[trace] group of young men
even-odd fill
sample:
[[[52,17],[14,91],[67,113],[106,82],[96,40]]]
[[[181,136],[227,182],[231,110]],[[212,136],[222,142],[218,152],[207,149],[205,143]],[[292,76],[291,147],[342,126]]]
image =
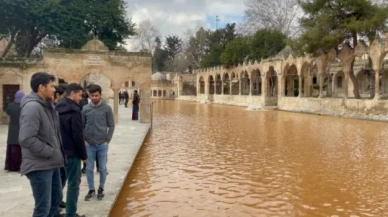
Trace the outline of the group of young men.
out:
[[[104,196],[104,187],[107,175],[107,154],[114,131],[115,125],[111,107],[101,99],[101,87],[97,85],[90,85],[87,90],[90,102],[82,108],[80,104],[84,91],[80,84],[72,83],[66,86],[64,97],[53,104],[53,97],[55,90],[55,77],[47,73],[39,72],[33,75],[31,79],[32,92],[24,97],[21,102],[19,141],[22,151],[21,175],[26,175],[30,182],[35,202],[33,217],[54,217],[58,216],[79,217],[77,213],[77,207],[81,178],[81,161],[86,162],[86,172],[89,191],[85,198],[86,202],[90,200],[96,195],[94,183],[94,164],[97,155],[99,162],[100,182],[96,199],[101,200]],[[67,180],[66,214],[59,214],[59,206],[63,198],[62,190]]]

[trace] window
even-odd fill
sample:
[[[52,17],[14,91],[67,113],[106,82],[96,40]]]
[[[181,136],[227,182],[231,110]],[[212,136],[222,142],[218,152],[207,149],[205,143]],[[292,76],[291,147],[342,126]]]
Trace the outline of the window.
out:
[[[340,76],[338,77],[337,78],[337,86],[338,88],[342,88],[343,84],[342,86],[343,82],[343,78]]]
[[[136,86],[135,85],[135,82],[133,80],[132,82],[132,87]]]
[[[125,87],[128,88],[129,86],[129,82],[127,80],[125,83]]]

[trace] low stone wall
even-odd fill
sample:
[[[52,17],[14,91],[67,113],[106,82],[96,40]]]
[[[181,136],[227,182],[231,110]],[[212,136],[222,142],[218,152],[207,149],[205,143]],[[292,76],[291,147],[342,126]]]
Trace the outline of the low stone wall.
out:
[[[299,112],[313,114],[325,115],[341,117],[359,119],[379,121],[388,121],[388,101],[382,100],[353,99],[333,98],[301,98],[281,97],[279,101],[278,109],[281,110],[295,112]]]
[[[197,99],[198,101],[197,96],[194,95],[190,96],[186,95],[188,96],[179,96],[178,98],[174,98],[177,100],[188,101],[197,101]]]
[[[263,104],[263,97],[261,96],[238,95],[213,95],[213,100],[210,100],[211,102],[219,104],[228,104],[240,106],[251,106],[249,105],[262,106]]]

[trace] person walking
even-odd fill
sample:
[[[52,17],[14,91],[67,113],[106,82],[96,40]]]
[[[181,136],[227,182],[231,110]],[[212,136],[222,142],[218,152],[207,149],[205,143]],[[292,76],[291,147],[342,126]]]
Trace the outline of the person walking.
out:
[[[97,154],[100,174],[100,182],[97,197],[98,201],[104,198],[104,187],[107,175],[107,162],[108,148],[114,132],[115,125],[112,108],[101,99],[102,88],[98,85],[93,85],[88,89],[91,103],[85,106],[82,112],[83,121],[85,133],[85,143],[88,157],[87,161],[86,170],[87,180],[89,188],[89,191],[84,200],[88,201],[95,195],[94,176],[94,164]]]
[[[132,113],[132,120],[138,120],[138,115],[139,107],[140,97],[136,89],[134,92],[134,94],[132,104],[133,104]]]
[[[35,202],[35,206],[32,217],[52,217],[58,214],[58,207],[62,199],[62,186],[59,169],[65,165],[66,161],[60,136],[58,116],[51,102],[55,90],[54,86],[55,76],[42,72],[33,73],[30,84],[33,91],[21,100],[21,109],[20,122],[19,141],[22,152],[22,162],[20,171],[21,175],[26,175],[29,180]]]
[[[84,137],[80,101],[82,100],[83,88],[79,84],[73,83],[67,86],[65,93],[66,97],[58,103],[55,108],[59,115],[61,134],[64,148],[68,163],[65,165],[65,169],[67,177],[68,187],[67,185],[66,208],[66,217],[85,217],[84,215],[80,216],[77,212],[77,205],[80,187],[82,173],[81,172],[81,161],[86,162],[87,156],[86,150],[84,142]]]
[[[123,94],[124,98],[124,102],[126,109],[128,107],[129,95],[127,91],[124,91]]]
[[[10,117],[8,128],[7,147],[6,151],[5,170],[11,172],[15,172],[20,170],[21,163],[22,159],[21,148],[18,139],[20,126],[19,123],[21,109],[20,106],[21,99],[25,96],[24,95],[23,91],[16,91],[15,97],[13,102],[9,103],[6,109],[6,114]]]

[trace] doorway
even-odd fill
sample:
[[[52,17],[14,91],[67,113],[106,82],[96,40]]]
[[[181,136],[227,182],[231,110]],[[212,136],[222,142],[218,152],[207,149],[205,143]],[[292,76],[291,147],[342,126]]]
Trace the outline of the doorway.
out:
[[[16,92],[20,90],[20,85],[10,85],[6,84],[8,85],[3,85],[3,111],[6,111],[6,109],[9,103],[11,103],[14,99],[14,95],[15,97]]]

